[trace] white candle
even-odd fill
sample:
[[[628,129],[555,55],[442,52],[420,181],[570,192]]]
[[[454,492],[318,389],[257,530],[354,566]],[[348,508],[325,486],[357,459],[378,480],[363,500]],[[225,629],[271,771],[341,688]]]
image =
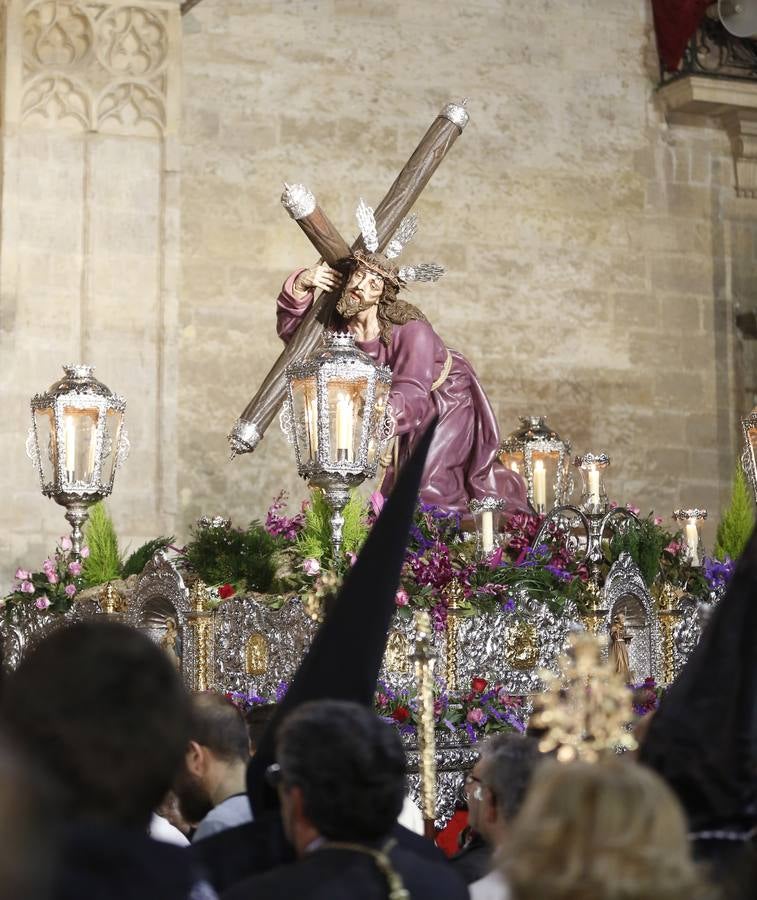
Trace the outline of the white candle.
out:
[[[88,458],[88,464],[89,480],[93,477],[96,459],[97,434],[97,430],[94,424],[90,431],[90,438]]]
[[[493,514],[492,510],[486,509],[482,511],[481,531],[482,537],[482,549],[484,553],[488,553],[492,551],[494,547]]]
[[[519,474],[520,470],[517,461],[514,460],[510,462],[509,467],[511,470]]]
[[[546,472],[543,460],[536,460],[534,464],[533,478],[534,492],[534,504],[538,512],[544,512],[546,509]]]
[[[67,476],[69,480],[74,480],[75,476],[76,462],[76,433],[75,420],[73,415],[64,415],[64,424],[66,445],[65,448],[65,469],[68,474]]]
[[[336,412],[336,435],[337,457],[349,460],[352,454],[353,414],[353,403],[350,397],[346,393],[340,392],[337,397]]]
[[[309,451],[311,459],[316,459],[318,451],[318,418],[317,397],[306,397],[305,408],[306,425],[309,443]]]
[[[589,506],[600,506],[599,470],[594,467],[589,469],[588,474],[589,500],[588,498]]]
[[[699,566],[700,562],[698,553],[699,549],[699,535],[695,519],[689,519],[685,527],[685,535],[689,554],[689,558],[692,566]]]

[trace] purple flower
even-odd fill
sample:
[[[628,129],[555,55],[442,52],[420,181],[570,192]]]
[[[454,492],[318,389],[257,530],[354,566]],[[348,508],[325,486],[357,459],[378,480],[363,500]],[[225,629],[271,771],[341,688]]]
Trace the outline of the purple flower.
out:
[[[64,592],[69,598],[73,598],[76,593],[77,593],[77,589],[75,585],[70,584],[65,587]]]
[[[512,595],[508,595],[506,600],[501,606],[501,610],[505,612],[511,612],[515,609],[516,603],[515,599]]]
[[[273,501],[267,513],[265,527],[269,534],[282,537],[289,541],[294,541],[304,526],[305,517],[303,512],[291,518],[279,513],[286,508],[287,493],[283,490]]]
[[[29,581],[32,577],[32,573],[26,570],[19,568],[16,570],[15,577],[16,579],[22,581]]]
[[[59,545],[61,549],[65,552],[69,552],[73,549],[73,545],[69,537],[65,536],[62,536],[59,541]]]
[[[284,698],[286,694],[288,689],[288,685],[286,681],[281,681],[277,686],[275,695],[276,699],[276,703],[280,703]]]
[[[44,610],[51,606],[51,602],[46,595],[41,595],[35,602],[36,608],[40,610]]]
[[[704,576],[711,590],[715,591],[726,586],[732,575],[736,564],[727,556],[722,562],[716,559],[709,558],[705,558],[704,563]]]
[[[23,580],[20,586],[19,590],[24,593],[34,593],[35,589],[33,583],[28,580]]]
[[[69,573],[75,577],[80,575],[83,567],[81,563],[77,561],[73,561],[69,563],[68,568]]]
[[[305,573],[310,576],[314,576],[320,572],[321,568],[319,561],[314,558],[308,558],[303,561],[302,566]]]
[[[401,589],[396,592],[395,599],[395,604],[398,606],[408,606],[409,602],[409,596],[404,589]]]
[[[544,567],[546,572],[547,571],[559,580],[565,581],[569,581],[573,578],[571,574],[558,566],[553,564],[549,564]]]

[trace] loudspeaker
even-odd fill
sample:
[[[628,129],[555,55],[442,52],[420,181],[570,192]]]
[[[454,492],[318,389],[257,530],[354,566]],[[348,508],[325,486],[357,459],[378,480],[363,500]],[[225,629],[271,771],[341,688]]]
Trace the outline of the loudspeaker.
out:
[[[757,0],[718,0],[718,15],[725,29],[735,36],[745,38],[757,37]]]

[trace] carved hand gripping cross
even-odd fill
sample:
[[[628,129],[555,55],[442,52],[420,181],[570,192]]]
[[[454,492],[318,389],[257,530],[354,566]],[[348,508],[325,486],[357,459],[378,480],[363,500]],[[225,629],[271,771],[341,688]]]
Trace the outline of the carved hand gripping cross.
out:
[[[320,294],[233,428],[228,437],[233,456],[254,451],[268,426],[280,409],[285,393],[285,369],[291,363],[305,357],[316,348],[334,310],[338,297],[335,292]],[[378,252],[382,251],[469,120],[464,100],[462,104],[448,103],[431,125],[375,212],[376,227],[379,241]],[[349,256],[363,241],[359,237],[350,247],[323,212],[310,192],[300,186],[285,189],[282,201],[323,259],[332,266]]]

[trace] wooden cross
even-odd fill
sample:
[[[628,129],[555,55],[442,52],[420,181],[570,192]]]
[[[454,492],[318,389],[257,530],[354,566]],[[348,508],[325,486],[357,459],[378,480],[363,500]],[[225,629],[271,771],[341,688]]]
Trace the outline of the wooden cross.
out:
[[[254,451],[268,426],[281,407],[285,394],[285,371],[288,365],[305,357],[316,348],[336,306],[338,291],[318,295],[291,340],[276,361],[259,389],[235,424],[228,438],[233,456]],[[398,227],[469,120],[464,99],[461,104],[449,103],[440,112],[375,211],[376,228],[379,242],[378,252],[384,249]],[[332,266],[349,257],[362,242],[361,236],[350,247],[317,204],[312,194],[300,185],[286,187],[282,201],[323,259]]]

